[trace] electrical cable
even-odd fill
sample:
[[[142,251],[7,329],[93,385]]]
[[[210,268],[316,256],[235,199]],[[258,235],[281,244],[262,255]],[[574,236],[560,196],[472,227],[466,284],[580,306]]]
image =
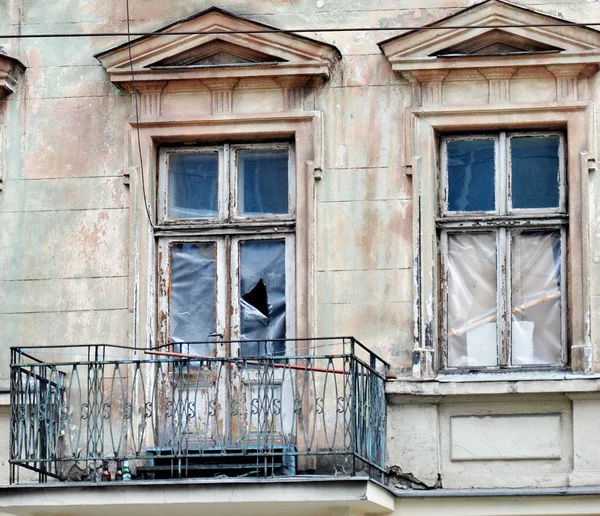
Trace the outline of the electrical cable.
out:
[[[600,22],[590,22],[584,23],[567,22],[563,23],[523,24],[464,25],[438,26],[407,26],[373,27],[326,28],[280,29],[276,28],[234,31],[230,30],[188,31],[150,32],[101,32],[79,33],[0,34],[0,39],[66,38],[93,37],[117,37],[122,36],[127,37],[129,42],[131,37],[160,36],[203,35],[219,35],[268,34],[285,33],[289,34],[351,32],[410,31],[473,29],[535,28],[570,27],[591,27],[600,26]]]
[[[155,229],[150,212],[147,199],[145,181],[143,162],[143,156],[141,146],[141,141],[139,125],[139,117],[138,94],[135,82],[135,76],[133,67],[131,47],[130,26],[130,17],[129,0],[126,0],[126,13],[127,23],[128,45],[129,60],[135,109],[137,143],[137,148],[139,157],[140,171],[142,187],[143,201],[148,221],[153,230]]]

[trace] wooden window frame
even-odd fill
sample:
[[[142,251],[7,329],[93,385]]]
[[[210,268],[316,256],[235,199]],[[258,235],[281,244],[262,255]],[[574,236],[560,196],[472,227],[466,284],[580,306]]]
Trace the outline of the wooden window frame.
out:
[[[568,281],[562,281],[560,295],[561,317],[561,352],[560,361],[554,364],[542,365],[526,364],[520,365],[512,364],[511,329],[511,294],[512,263],[511,259],[513,235],[523,231],[559,230],[561,235],[561,277],[566,279],[568,249],[567,244],[568,218],[566,195],[567,191],[565,153],[566,144],[564,133],[560,131],[518,131],[514,132],[502,130],[493,133],[440,135],[439,204],[436,222],[439,241],[440,269],[442,276],[448,269],[448,236],[452,234],[474,234],[478,232],[494,233],[496,242],[496,291],[497,357],[499,363],[495,366],[449,366],[448,361],[448,301],[449,289],[447,281],[441,281],[439,285],[441,304],[440,324],[441,334],[441,368],[446,371],[514,369],[554,369],[564,367],[568,360],[567,337]],[[511,159],[511,138],[516,136],[539,137],[557,136],[559,140],[559,206],[555,208],[512,209],[510,181]],[[448,209],[448,171],[447,148],[448,142],[469,139],[485,139],[494,141],[495,199],[495,209],[490,211],[452,211]]]
[[[240,328],[239,311],[239,257],[239,242],[253,240],[284,240],[286,247],[286,338],[293,338],[295,334],[294,256],[295,252],[294,236],[295,230],[295,189],[293,185],[296,178],[294,144],[276,142],[272,143],[226,143],[218,145],[194,146],[168,146],[159,148],[159,177],[158,188],[159,210],[164,224],[168,224],[171,230],[168,236],[158,237],[159,260],[158,307],[160,324],[158,339],[163,344],[170,343],[170,249],[172,244],[186,242],[214,242],[216,247],[216,326],[220,335],[227,340],[240,339],[233,328]],[[237,151],[283,149],[288,150],[288,213],[256,215],[252,217],[240,216],[237,209],[238,162]],[[168,218],[169,185],[168,155],[172,153],[198,153],[203,152],[218,152],[218,212],[216,217],[190,218]],[[249,222],[261,223],[249,226]]]

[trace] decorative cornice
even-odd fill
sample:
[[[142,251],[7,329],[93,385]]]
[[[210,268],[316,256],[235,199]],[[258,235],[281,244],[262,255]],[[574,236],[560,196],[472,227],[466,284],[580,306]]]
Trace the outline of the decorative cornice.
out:
[[[304,107],[304,90],[309,78],[305,76],[284,76],[276,78],[276,80],[283,89],[284,105],[284,110],[289,111],[302,110]]]
[[[0,51],[0,98],[2,98],[13,92],[16,86],[19,75],[23,72],[26,68],[20,61],[5,54]]]
[[[577,65],[559,66],[560,65],[547,66],[548,71],[556,77],[556,92],[557,100],[578,100],[578,78],[580,74],[584,69],[584,65],[578,64]]]
[[[497,68],[489,68],[481,69],[481,73],[488,79],[488,99],[491,104],[510,102],[510,80],[518,69],[515,67],[499,67]]]
[[[553,27],[556,18],[500,0],[487,0],[434,23],[429,27],[441,27],[443,31],[411,31],[379,43],[379,47],[391,63],[393,70],[406,77],[406,73],[442,70],[454,73],[459,70],[478,70],[493,81],[491,97],[505,99],[509,80],[499,69],[506,68],[508,74],[514,74],[516,69],[535,67],[583,65],[591,65],[595,67],[600,64],[600,32],[587,27],[565,25],[563,19],[560,26]],[[500,29],[467,29],[455,27],[473,27],[479,25],[517,25],[521,27],[504,27]],[[562,96],[572,95],[572,79],[568,78],[561,87]],[[491,43],[489,49],[481,48],[481,42],[487,36]],[[511,52],[512,43],[523,46]]]
[[[217,8],[213,8],[195,16],[160,29],[151,35],[134,40],[130,46],[122,45],[96,55],[109,74],[112,82],[123,87],[132,81],[132,75],[137,83],[152,81],[203,81],[207,79],[279,77],[286,76],[302,76],[328,79],[336,63],[341,57],[341,53],[332,45],[295,34],[283,32],[251,33],[266,28],[263,24],[244,19]],[[172,31],[198,33],[191,35],[168,35]],[[219,31],[223,34],[204,34],[212,31]]]
[[[234,78],[215,78],[213,79],[205,79],[201,82],[211,91],[212,102],[212,114],[214,115],[231,113],[233,110],[233,90],[240,79]]]

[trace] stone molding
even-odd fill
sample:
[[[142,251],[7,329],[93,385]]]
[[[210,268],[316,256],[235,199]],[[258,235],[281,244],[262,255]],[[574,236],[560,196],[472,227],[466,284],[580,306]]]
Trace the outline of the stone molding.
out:
[[[157,30],[154,34],[133,40],[130,48],[126,43],[95,55],[107,71],[113,83],[125,88],[135,78],[136,85],[148,81],[186,81],[187,89],[207,80],[298,76],[328,79],[341,54],[335,46],[292,33],[280,32],[257,34],[240,34],[239,31],[254,31],[272,27],[245,19],[218,8],[213,7],[196,15]],[[209,59],[217,54],[226,56],[214,63],[210,60],[205,64],[197,64],[204,59]],[[192,35],[168,35],[169,32],[199,32]],[[232,55],[232,61],[227,63],[227,55]],[[225,32],[220,34],[210,34],[211,31]],[[226,93],[217,95],[227,97]],[[240,57],[233,56],[236,52]]]
[[[14,91],[20,74],[25,71],[26,67],[19,60],[0,52],[0,99],[5,97]]]
[[[510,102],[510,81],[516,75],[522,78],[521,70],[525,69],[528,77],[536,80],[551,71],[557,82],[556,100],[586,100],[589,96],[588,78],[596,72],[600,63],[600,32],[584,27],[520,27],[497,29],[445,29],[441,32],[432,30],[422,31],[412,31],[379,43],[379,47],[391,63],[393,70],[405,77],[413,87],[413,107],[420,105],[443,105],[443,85],[444,81],[467,80],[479,80],[480,74],[488,80],[488,96],[490,104]],[[454,15],[434,23],[429,27],[441,27],[515,24],[520,25],[549,23],[563,20],[539,13],[499,0],[490,0],[466,9]],[[478,40],[493,32],[502,35],[511,43],[516,39],[535,46],[552,50],[534,50],[510,53],[482,55],[468,52],[470,45],[476,53]],[[458,47],[466,49],[464,54],[444,55],[444,50]],[[420,92],[415,91],[415,85],[419,86]]]

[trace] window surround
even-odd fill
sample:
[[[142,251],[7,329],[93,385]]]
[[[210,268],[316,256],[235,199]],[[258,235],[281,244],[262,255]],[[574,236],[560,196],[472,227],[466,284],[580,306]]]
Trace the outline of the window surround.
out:
[[[589,241],[589,201],[588,172],[596,167],[588,150],[588,122],[593,113],[587,102],[574,102],[549,105],[489,106],[483,109],[477,107],[451,106],[423,108],[408,111],[410,129],[409,137],[412,160],[408,166],[413,176],[414,213],[413,232],[414,263],[419,265],[414,272],[415,321],[414,326],[413,377],[425,379],[435,377],[439,368],[437,352],[439,343],[439,312],[437,304],[439,285],[438,249],[435,241],[438,198],[438,137],[439,133],[496,129],[520,130],[564,128],[569,145],[566,149],[569,217],[568,248],[568,287],[570,362],[573,371],[588,372],[592,369],[592,351],[590,330]]]
[[[589,173],[596,168],[596,118],[591,79],[596,75],[600,61],[600,32],[587,27],[564,25],[564,20],[501,0],[487,0],[433,23],[429,27],[444,27],[443,31],[410,31],[378,43],[394,70],[406,80],[411,100],[404,117],[404,166],[413,183],[413,295],[414,302],[413,353],[413,381],[436,379],[440,368],[439,256],[436,234],[436,219],[438,197],[439,135],[445,133],[500,131],[562,130],[566,136],[569,232],[567,237],[568,261],[567,265],[570,365],[572,372],[590,373],[594,367],[598,368],[598,355],[591,338]],[[514,42],[522,43],[524,51],[477,54],[479,42],[493,33],[493,41],[510,48]],[[463,28],[479,26],[505,25],[501,29]],[[504,374],[496,371],[486,375],[499,381]],[[543,87],[543,95],[533,94],[538,84]],[[563,25],[552,27],[558,20]]]
[[[231,141],[242,142],[265,138],[293,140],[295,150],[295,201],[296,223],[295,252],[296,282],[295,287],[296,311],[296,334],[297,338],[314,336],[316,307],[314,306],[315,250],[316,193],[315,184],[321,177],[323,169],[322,117],[320,112],[285,113],[174,118],[157,117],[141,119],[138,124],[133,118],[128,121],[131,148],[136,148],[138,126],[145,170],[144,175],[148,205],[156,222],[156,214],[153,208],[157,204],[155,179],[158,175],[157,157],[161,147],[177,142],[181,143],[192,142],[199,145],[216,141]],[[151,227],[145,213],[140,172],[138,167],[131,170],[131,202],[132,222],[130,229],[132,276],[136,279],[130,294],[130,301],[134,314],[131,330],[138,347],[155,345],[159,323],[154,308],[156,301],[158,251],[155,244],[155,238],[172,236],[177,232],[169,224],[155,224],[155,230]],[[188,236],[194,236],[194,231],[188,231]],[[243,231],[243,223],[236,231]]]
[[[247,34],[271,27],[236,15],[214,6],[197,14],[158,29],[154,33],[104,51],[96,55],[113,83],[128,92],[139,94],[139,121],[133,115],[125,122],[125,163],[133,164],[123,170],[125,181],[131,184],[130,263],[131,289],[129,299],[131,310],[130,342],[137,347],[155,346],[161,321],[157,321],[157,266],[159,259],[156,238],[173,236],[173,228],[161,220],[157,212],[158,155],[161,147],[172,145],[204,145],[224,142],[241,143],[256,141],[292,141],[294,146],[295,192],[295,337],[314,337],[316,329],[314,284],[315,272],[315,183],[323,174],[323,113],[314,110],[314,89],[329,78],[341,54],[335,46],[300,35],[284,32]],[[280,88],[283,102],[272,105],[264,103],[264,111],[259,113],[237,112],[234,100],[236,88],[249,89]],[[178,93],[210,95],[209,108],[193,115],[167,114],[163,113],[165,89],[175,103]],[[152,224],[147,219],[141,178],[145,181],[145,194]],[[167,35],[170,31],[199,33],[191,35]],[[138,136],[144,173],[139,169]],[[246,225],[260,225],[260,221],[247,220]],[[201,34],[216,29],[224,34]],[[242,222],[235,231],[243,231]],[[185,234],[196,236],[192,229]]]
[[[567,335],[567,302],[568,282],[560,282],[559,298],[560,304],[559,356],[558,360],[537,365],[513,360],[515,351],[511,338],[515,330],[511,314],[519,304],[514,301],[514,287],[510,279],[515,277],[515,266],[512,262],[511,253],[515,240],[519,234],[541,231],[559,232],[560,251],[559,270],[560,277],[566,277],[566,237],[568,230],[568,217],[566,209],[565,142],[564,134],[560,131],[496,131],[481,133],[442,134],[439,139],[440,164],[437,226],[439,245],[442,280],[440,286],[440,315],[441,345],[440,368],[446,372],[464,373],[470,369],[496,371],[555,369],[563,367],[568,362]],[[449,282],[451,260],[449,242],[452,237],[469,239],[481,233],[492,236],[495,248],[494,277],[494,314],[481,320],[466,322],[462,319],[458,326],[466,333],[483,322],[493,323],[496,327],[494,345],[497,363],[474,366],[451,364],[450,353],[450,297],[454,294]],[[555,137],[558,143],[557,207],[517,208],[512,206],[511,185],[511,140],[515,137]],[[450,197],[448,145],[457,141],[493,141],[494,155],[494,194],[493,207],[463,211],[449,208]]]

